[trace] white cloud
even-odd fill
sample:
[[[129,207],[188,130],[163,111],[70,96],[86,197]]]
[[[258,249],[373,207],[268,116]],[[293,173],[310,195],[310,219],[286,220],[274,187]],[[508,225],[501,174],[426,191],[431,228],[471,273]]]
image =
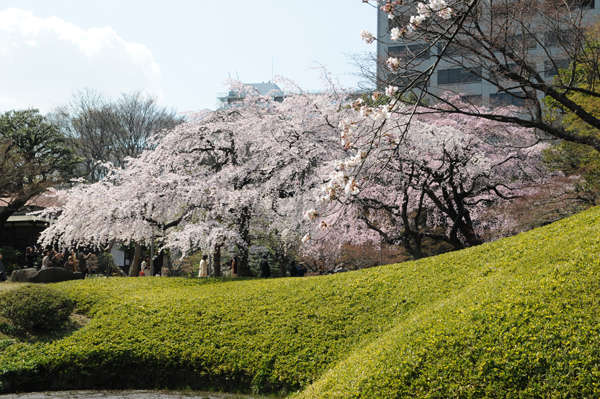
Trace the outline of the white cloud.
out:
[[[68,100],[72,92],[86,88],[95,88],[110,96],[116,96],[123,92],[140,89],[152,94],[160,95],[160,85],[161,71],[150,50],[142,44],[125,42],[111,27],[93,28],[86,30],[55,16],[45,19],[34,16],[32,12],[14,8],[0,11],[0,87],[3,95],[0,101],[0,112],[15,108],[22,108],[24,104],[38,108],[45,112],[55,105]]]

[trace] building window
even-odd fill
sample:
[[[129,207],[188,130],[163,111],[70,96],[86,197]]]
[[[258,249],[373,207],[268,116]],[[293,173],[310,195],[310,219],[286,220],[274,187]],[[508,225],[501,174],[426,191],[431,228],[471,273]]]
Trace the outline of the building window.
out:
[[[521,107],[525,106],[525,98],[516,97],[516,94],[512,93],[495,93],[490,95],[490,103],[493,105],[503,105],[505,106],[510,105],[514,106]]]
[[[425,44],[416,44],[414,45],[396,46],[388,48],[388,55],[394,57],[400,56],[401,57],[411,56],[417,59],[425,59],[430,57],[429,45]]]
[[[544,67],[545,77],[552,77],[558,75],[558,70],[560,69],[564,69],[568,68],[570,64],[570,60],[566,59],[562,59],[564,60],[553,60],[555,61],[546,60],[544,63]]]
[[[452,57],[455,56],[467,56],[474,53],[476,51],[481,51],[481,44],[473,40],[465,39],[456,42],[452,42],[445,51],[444,56]],[[447,42],[439,42],[437,46],[438,53],[439,55],[446,45]]]
[[[561,42],[560,37],[561,37],[563,33],[562,31],[559,35],[557,32],[546,32],[544,36],[544,45],[547,47],[555,47]]]
[[[438,71],[437,76],[438,84],[470,83],[475,82],[481,82],[481,74],[482,68],[480,67],[469,70],[462,68],[447,69]]]
[[[583,32],[575,29],[563,29],[565,30],[546,32],[544,36],[544,45],[547,47],[555,47],[561,45],[567,44],[580,43],[583,39]]]
[[[510,19],[512,14],[511,9],[509,4],[493,4],[491,12],[492,20],[498,23],[500,21],[506,21]]]
[[[423,76],[422,72],[418,71],[411,71],[401,74],[394,74],[390,76],[387,82],[396,86],[405,88],[410,85],[413,87],[423,87],[427,82],[427,77]]]
[[[531,34],[519,34],[515,35],[511,35],[507,37],[506,41],[506,45],[511,48],[516,48],[535,49],[537,46],[537,42],[535,36]]]
[[[566,0],[567,4],[568,4],[570,9],[579,9],[577,8],[586,9],[595,9],[595,0]]]
[[[529,78],[530,74],[529,70],[514,63],[507,63],[509,64],[498,66],[495,65],[489,69],[490,73],[490,78],[496,81],[500,80],[504,80],[511,79],[508,74],[513,73],[521,77]],[[529,68],[536,70],[535,65],[528,65]]]

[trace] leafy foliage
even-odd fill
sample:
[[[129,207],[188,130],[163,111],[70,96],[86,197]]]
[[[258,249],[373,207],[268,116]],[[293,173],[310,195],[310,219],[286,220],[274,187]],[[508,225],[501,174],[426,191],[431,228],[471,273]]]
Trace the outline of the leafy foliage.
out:
[[[74,302],[65,294],[54,289],[45,286],[29,284],[14,290],[3,293],[0,297],[0,315],[12,321],[14,325],[25,330],[50,330],[61,326],[61,324],[67,321],[74,308]]]
[[[580,176],[580,180],[575,183],[574,188],[578,194],[577,198],[584,204],[596,205],[600,196],[600,154],[594,149],[582,144],[566,141],[562,141],[545,152],[544,161],[550,168],[560,171],[568,176]],[[572,63],[569,68],[559,69],[557,75],[554,79],[555,84],[562,84],[567,81],[573,81],[583,92],[576,91],[574,92],[564,91],[565,97],[581,106],[584,110],[595,118],[600,116],[600,101],[597,96],[599,83],[598,68],[593,66],[599,57],[598,52],[600,48],[600,24],[596,24],[588,32],[588,40],[585,47],[578,54],[578,63]],[[596,139],[600,138],[597,128],[590,125],[584,119],[552,97],[546,97],[544,101],[545,107],[545,117],[551,122],[561,126],[569,133]]]
[[[100,252],[96,255],[97,261],[97,266],[94,272],[98,274],[106,274],[108,269],[108,274],[113,274],[113,273],[117,267],[111,254],[104,252]]]
[[[8,278],[11,276],[12,271],[20,269],[18,264],[18,260],[21,255],[21,252],[12,247],[8,246],[0,246],[0,252],[2,255],[2,261],[5,267]]]
[[[600,333],[597,317],[600,311],[600,287],[596,281],[600,271],[600,209],[595,209],[515,237],[417,261],[322,277],[262,280],[192,279],[98,279],[64,282],[54,286],[76,299],[77,306],[93,318],[89,324],[65,339],[46,344],[15,343],[0,351],[0,379],[6,390],[74,389],[101,385],[105,388],[185,386],[233,391],[288,392],[303,389],[295,398],[514,397],[598,396]]]
[[[65,138],[59,131],[57,126],[49,122],[36,109],[30,109],[19,111],[10,111],[0,115],[0,196],[2,200],[0,204],[0,227],[4,225],[9,216],[26,204],[30,199],[39,195],[49,188],[67,181],[74,175],[78,160],[65,142]]]

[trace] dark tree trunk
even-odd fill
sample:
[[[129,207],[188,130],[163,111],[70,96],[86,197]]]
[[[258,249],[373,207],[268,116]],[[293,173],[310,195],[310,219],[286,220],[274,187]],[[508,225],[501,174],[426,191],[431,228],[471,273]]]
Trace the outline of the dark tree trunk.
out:
[[[249,267],[248,263],[249,257],[250,235],[250,210],[248,207],[244,207],[241,212],[239,220],[238,228],[238,232],[240,236],[245,244],[245,246],[238,246],[238,257],[239,261],[238,270],[238,277],[249,277],[253,276],[252,272]]]
[[[423,258],[422,239],[422,238],[418,232],[415,232],[412,237],[414,242],[414,251],[413,256],[415,260]]]
[[[283,251],[279,250],[279,248],[276,248],[275,253],[275,259],[279,266],[280,277],[286,277],[287,270],[286,265],[286,257]]]
[[[281,277],[287,277],[287,271],[286,262],[287,264],[285,257],[282,257],[279,262],[280,276]]]
[[[219,245],[215,247],[215,250],[213,254],[213,259],[214,277],[221,277],[222,273],[221,272],[221,246]]]
[[[129,277],[137,277],[139,274],[140,265],[141,245],[140,243],[136,243],[135,248],[134,257],[133,261],[129,270]]]

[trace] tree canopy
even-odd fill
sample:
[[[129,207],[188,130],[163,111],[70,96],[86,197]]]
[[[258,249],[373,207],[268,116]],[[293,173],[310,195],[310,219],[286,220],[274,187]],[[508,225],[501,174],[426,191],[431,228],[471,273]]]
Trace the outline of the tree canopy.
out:
[[[34,109],[17,111],[9,111],[0,116],[0,197],[2,202],[0,206],[0,227],[4,225],[9,216],[21,208],[31,199],[41,194],[49,188],[65,183],[74,177],[78,160],[73,151],[68,145],[64,136],[56,125],[50,122]]]
[[[108,99],[97,91],[87,89],[74,94],[70,102],[54,109],[48,117],[58,125],[66,137],[69,144],[82,161],[79,166],[80,173],[87,181],[96,182],[108,173],[103,163],[109,162],[120,167],[124,166],[127,158],[138,156],[147,146],[151,137],[172,128],[183,121],[175,112],[159,105],[156,98],[139,92],[123,93],[118,99]]]
[[[342,101],[348,95],[331,91],[320,95],[297,93],[278,103],[265,96],[249,93],[243,102],[233,107],[206,114],[188,116],[187,121],[161,136],[137,158],[130,158],[123,168],[115,168],[103,179],[93,184],[83,184],[69,191],[64,208],[57,222],[44,231],[42,238],[45,243],[61,242],[66,245],[102,245],[113,240],[148,242],[156,233],[160,233],[162,247],[176,249],[184,253],[197,249],[213,251],[223,246],[235,247],[239,257],[240,275],[248,275],[247,262],[252,241],[251,232],[253,224],[264,226],[265,217],[269,220],[268,228],[276,229],[280,237],[298,240],[302,209],[320,182],[315,170],[325,161],[340,155],[343,151],[337,132],[337,124],[343,112]]]

